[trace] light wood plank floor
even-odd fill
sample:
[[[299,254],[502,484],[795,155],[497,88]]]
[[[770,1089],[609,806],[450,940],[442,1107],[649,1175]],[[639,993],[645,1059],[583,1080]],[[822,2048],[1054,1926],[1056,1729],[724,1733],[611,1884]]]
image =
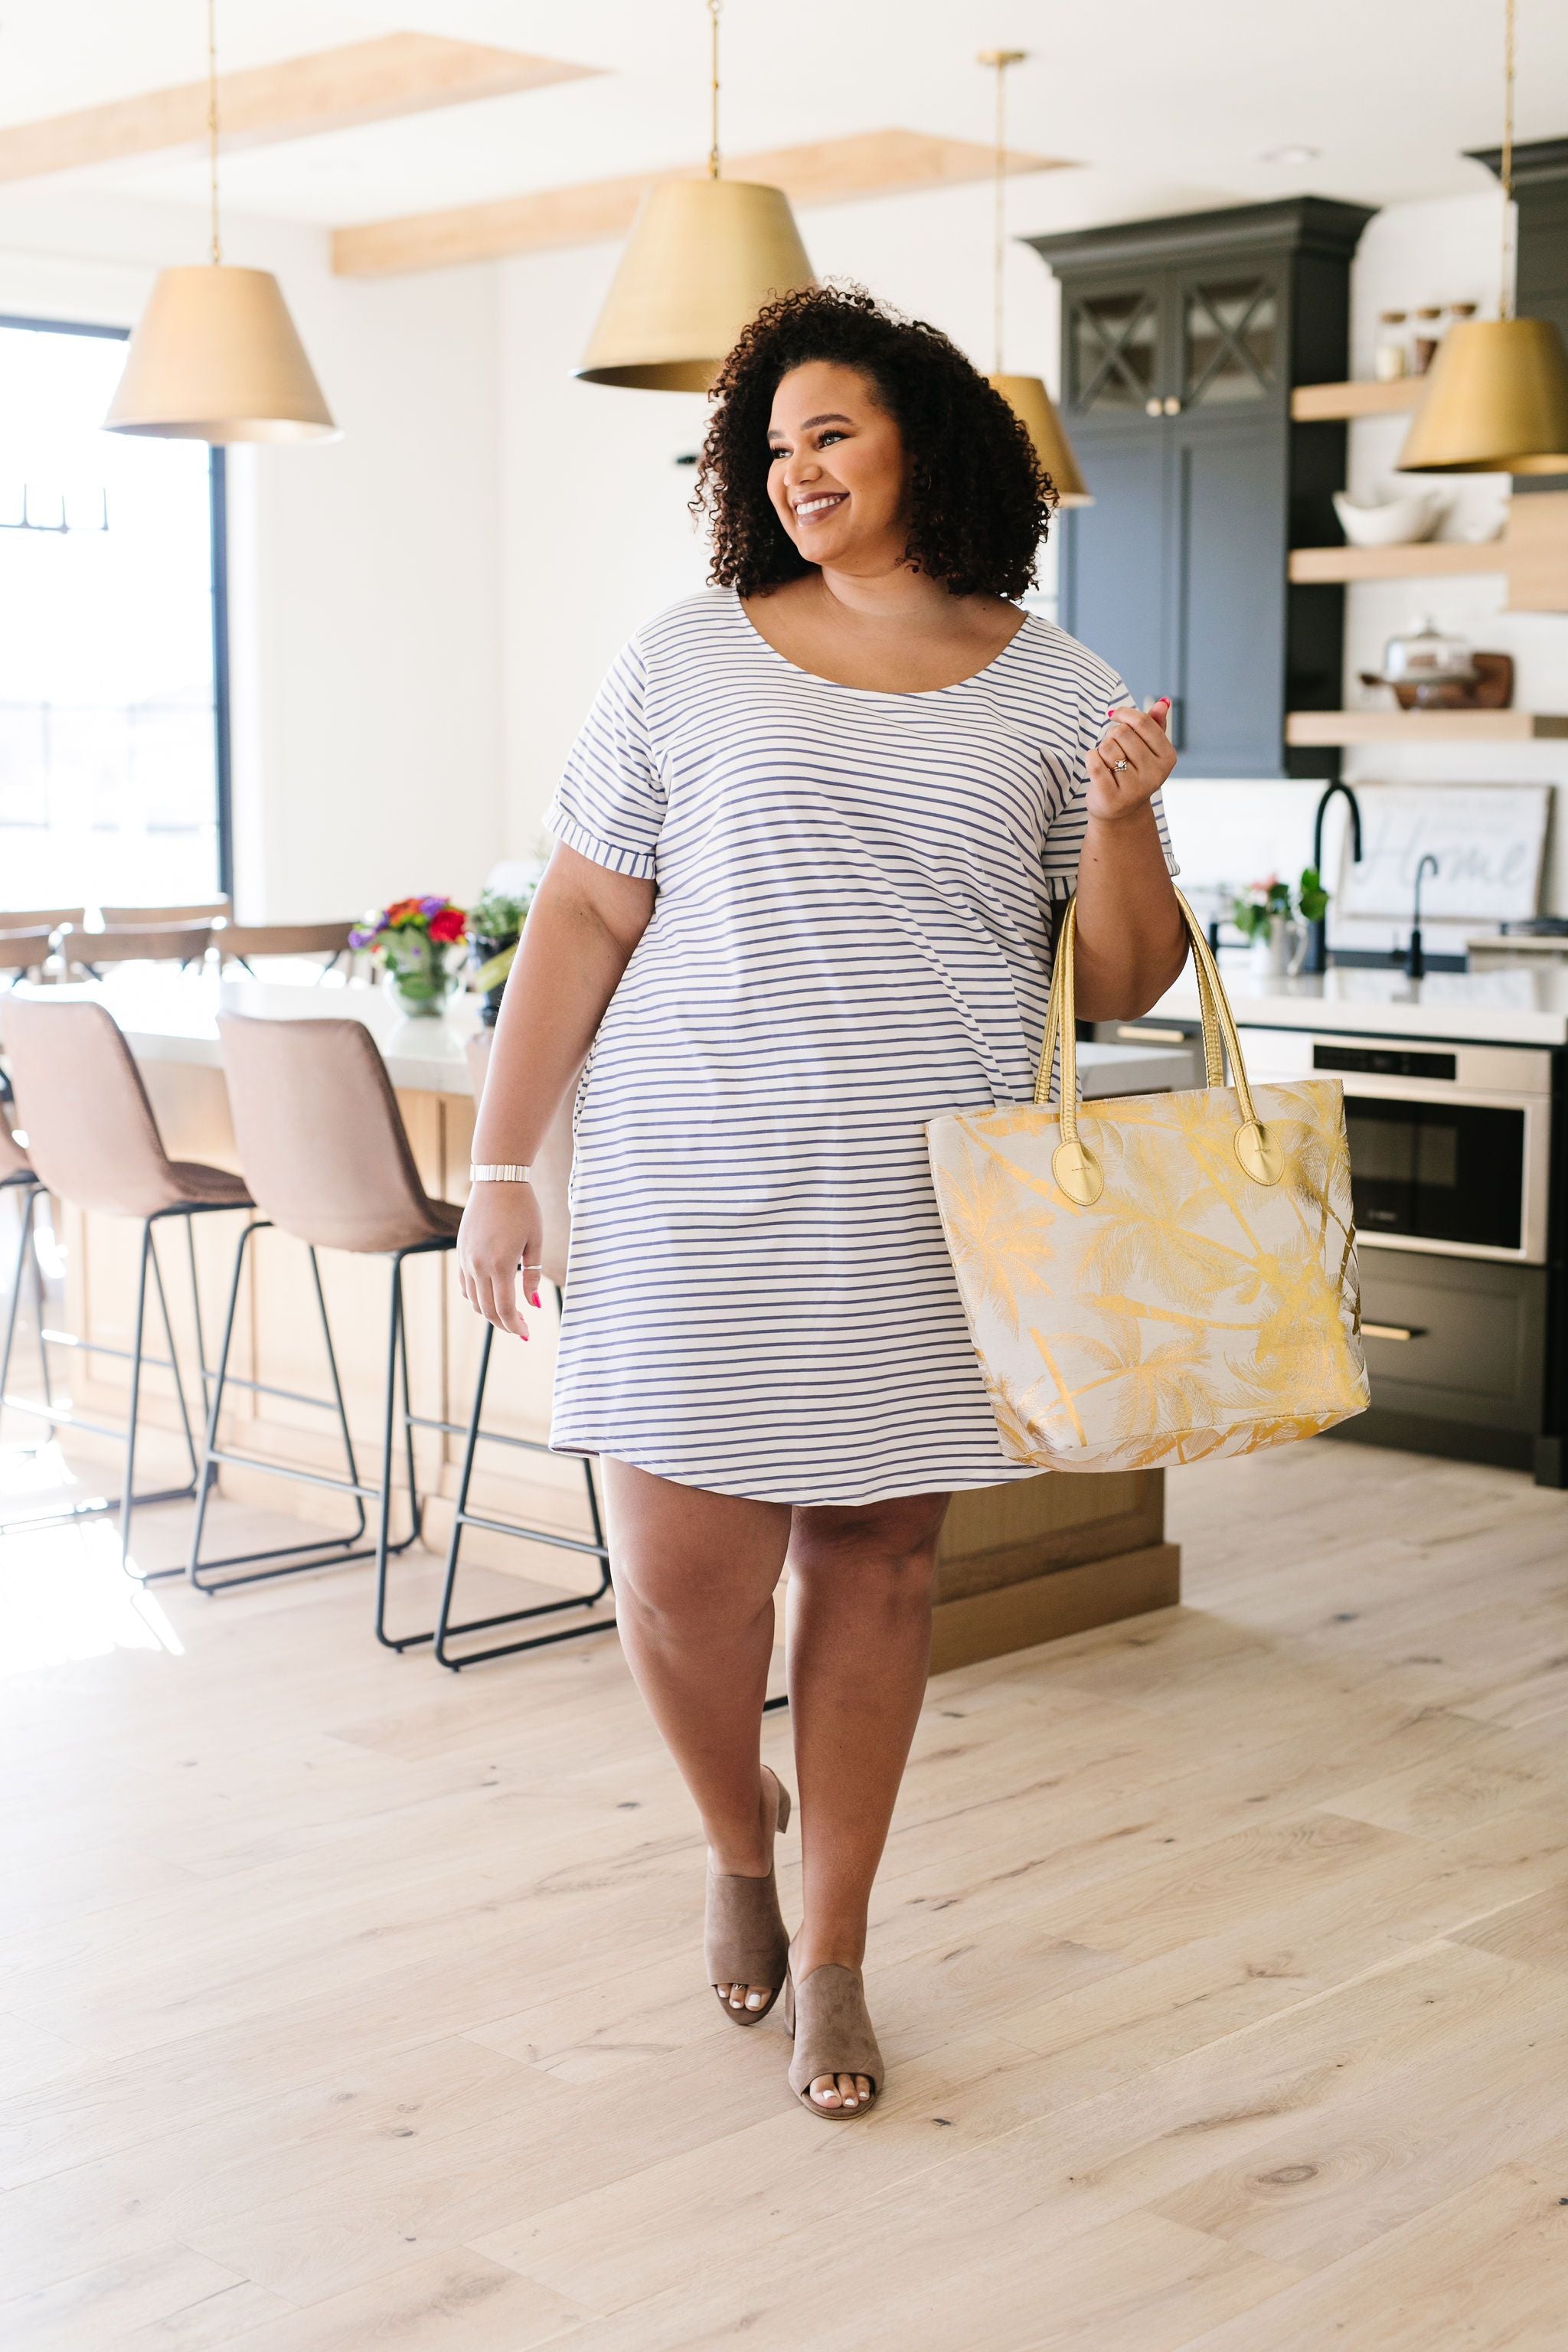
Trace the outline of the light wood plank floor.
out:
[[[181,1587],[124,1588],[103,1526],[0,1545],[5,1860],[0,1890],[0,2337],[12,2352],[241,2346],[245,2352],[660,2352],[736,2344],[754,2352],[1560,2352],[1568,2232],[1568,1500],[1503,1474],[1324,1442],[1172,1478],[1189,1605],[933,1683],[876,1900],[868,1979],[892,2081],[868,2121],[826,2130],[790,2100],[782,2033],[726,2027],[700,1979],[699,1843],[611,1637],[455,1677],[372,1644],[363,1570],[203,1601]],[[787,1768],[787,1721],[769,1718],[768,1752]],[[178,1556],[177,1514],[148,1538]]]

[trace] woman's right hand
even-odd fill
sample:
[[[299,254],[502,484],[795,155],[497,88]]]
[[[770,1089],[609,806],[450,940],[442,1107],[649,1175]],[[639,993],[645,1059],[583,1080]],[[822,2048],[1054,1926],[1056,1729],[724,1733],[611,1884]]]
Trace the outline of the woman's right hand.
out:
[[[523,1182],[479,1181],[474,1185],[461,1220],[457,1252],[460,1286],[467,1302],[497,1328],[526,1340],[529,1335],[518,1295],[520,1268],[522,1276],[522,1289],[530,1304],[538,1307],[542,1227],[539,1205],[532,1185]]]

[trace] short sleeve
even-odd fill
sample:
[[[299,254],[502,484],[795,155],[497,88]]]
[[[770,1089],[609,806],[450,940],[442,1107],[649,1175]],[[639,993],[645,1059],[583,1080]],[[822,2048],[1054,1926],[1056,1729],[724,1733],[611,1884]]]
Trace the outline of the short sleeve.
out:
[[[658,845],[667,798],[646,719],[647,667],[635,637],[623,650],[605,677],[568,758],[558,789],[543,820],[546,830],[565,845],[598,865],[637,878],[655,878]]]
[[[1066,771],[1053,761],[1059,786],[1052,793],[1055,804],[1047,817],[1042,860],[1048,900],[1056,904],[1066,900],[1077,887],[1079,868],[1087,831],[1088,751],[1103,732],[1106,710],[1118,700],[1134,700],[1122,680],[1114,672],[1100,670],[1103,691],[1097,688],[1093,698],[1086,703],[1081,715],[1082,735],[1075,758]],[[1151,801],[1168,871],[1174,877],[1180,870],[1173,851],[1161,793],[1156,793]]]

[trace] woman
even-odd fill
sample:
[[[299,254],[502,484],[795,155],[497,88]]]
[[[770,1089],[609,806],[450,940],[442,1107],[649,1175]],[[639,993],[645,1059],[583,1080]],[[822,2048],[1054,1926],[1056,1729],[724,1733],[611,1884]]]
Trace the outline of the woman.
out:
[[[707,1973],[728,2017],[753,2025],[785,1988],[795,2093],[822,2117],[864,2116],[883,2081],[861,1981],[869,1896],[927,1679],[934,1550],[951,1492],[1033,1475],[1003,1455],[942,1242],[921,1128],[935,1114],[1030,1097],[1047,997],[1051,908],[1079,889],[1079,1011],[1089,1020],[1140,1014],[1171,984],[1186,950],[1154,794],[1174,762],[1162,715],[1138,712],[1105,663],[1016,602],[1030,583],[1052,494],[1015,415],[946,338],[851,289],[815,288],[774,300],[746,331],[720,374],[698,484],[713,531],[712,585],[638,630],[601,688],[546,821],[557,842],[505,994],[474,1149],[478,1164],[526,1163],[591,1045],[577,1102],[571,1255],[551,1444],[602,1456],[622,1642],[636,1678],[697,1804],[709,1846]],[[476,1182],[458,1252],[465,1296],[499,1328],[527,1337],[514,1277],[538,1265],[539,1211],[526,1181]],[[804,1919],[791,1945],[780,1918],[772,1857],[789,1797],[758,1759],[775,1586],[789,1554],[788,1673],[804,1847]]]

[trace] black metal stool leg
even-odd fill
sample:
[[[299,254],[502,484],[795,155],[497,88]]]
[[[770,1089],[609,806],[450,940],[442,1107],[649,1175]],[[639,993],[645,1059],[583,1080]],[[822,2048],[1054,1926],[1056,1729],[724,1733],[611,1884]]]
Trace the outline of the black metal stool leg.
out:
[[[413,1416],[409,1390],[406,1326],[402,1275],[405,1257],[424,1253],[419,1245],[393,1255],[388,1359],[382,1451],[383,1484],[376,1549],[375,1637],[383,1645],[398,1653],[434,1640],[434,1627],[393,1638],[386,1630],[387,1566],[389,1559],[405,1553],[421,1538],[424,1507],[417,1488],[412,1432],[416,1426],[447,1426]],[[395,1434],[400,1388],[411,1516],[410,1532],[395,1544],[391,1540]]]
[[[495,1330],[495,1327],[486,1321],[471,1411],[465,1443],[435,1637],[434,1654],[442,1666],[455,1665],[447,1652],[458,1558]]]
[[[143,1584],[176,1570],[151,1571],[144,1575],[132,1568],[130,1554],[131,1533],[135,1499],[133,1484],[144,1337],[148,1266],[153,1249],[151,1219],[142,1223],[132,1344],[131,1383],[122,1490],[120,1509],[121,1561],[123,1571]]]
[[[27,1261],[31,1270],[35,1292],[37,1345],[45,1403],[53,1407],[54,1398],[49,1353],[46,1337],[47,1305],[42,1261],[39,1252],[36,1216],[30,1214],[40,1200],[47,1200],[47,1193],[41,1186],[29,1202],[29,1231],[25,1239]],[[0,1395],[5,1384],[0,1381]]]
[[[193,1493],[202,1475],[202,1464],[196,1446],[176,1349],[171,1318],[155,1241],[151,1223],[148,1227],[149,1255],[169,1353],[168,1357],[190,1469]],[[184,1219],[188,1236],[192,1221]],[[194,1246],[191,1262],[194,1269]]]
[[[237,1244],[219,1360],[214,1379],[207,1424],[203,1478],[187,1572],[195,1588],[211,1595],[236,1586],[353,1563],[374,1557],[375,1549],[363,1543],[367,1528],[365,1498],[377,1491],[360,1480],[317,1253],[308,1249],[331,1388],[331,1401],[275,1390],[264,1383],[237,1380],[230,1372],[232,1339],[247,1248],[253,1234],[268,1227],[268,1221],[260,1218],[246,1227]],[[354,1504],[355,1528],[341,1538],[320,1537],[291,1546],[274,1546],[205,1561],[199,1556],[208,1491],[216,1485],[217,1465],[225,1461],[350,1496]],[[218,1444],[217,1434],[223,1395],[232,1386],[283,1395],[334,1412],[343,1448],[348,1477],[338,1478],[267,1461]]]
[[[614,1591],[591,1459],[584,1458],[593,1541],[566,1538],[547,1530],[495,1520],[468,1510],[468,1504],[495,1329],[487,1323],[466,1439],[437,1631],[435,1654],[442,1664],[453,1672],[499,1657],[616,1629],[616,1619],[610,1616],[454,1656],[447,1646],[451,1638],[593,1607]],[[599,1583],[592,1592],[456,1623],[451,1619],[463,1529],[471,1526],[596,1557],[600,1567]],[[550,1448],[532,1441],[492,1434],[489,1442],[545,1454]],[[562,1305],[560,1288],[553,1286],[559,1313]]]
[[[153,1233],[154,1225],[171,1216],[191,1217],[207,1212],[199,1205],[155,1212],[142,1222],[133,1344],[130,1350],[47,1328],[43,1281],[33,1250],[39,1309],[39,1351],[45,1393],[43,1401],[10,1396],[0,1381],[0,1403],[55,1428],[77,1429],[125,1446],[125,1462],[120,1497],[99,1496],[58,1509],[23,1515],[0,1524],[0,1534],[25,1526],[29,1531],[111,1513],[120,1516],[121,1565],[139,1582],[154,1581],[184,1570],[163,1570],[142,1575],[130,1567],[130,1528],[137,1507],[194,1498],[202,1475]],[[191,1471],[189,1480],[182,1486],[137,1494],[134,1487],[142,1372],[150,1367],[172,1371]],[[131,1364],[130,1417],[123,1429],[86,1421],[69,1404],[56,1406],[48,1370],[48,1347],[62,1345],[89,1357],[100,1353]],[[146,1353],[148,1271],[156,1292],[169,1355],[162,1359]],[[46,1191],[39,1185],[29,1197],[23,1243],[24,1256],[33,1245],[34,1211]],[[6,1347],[5,1370],[7,1377],[12,1349]]]
[[[244,1228],[237,1242],[218,1361],[207,1400],[207,1417],[203,1468],[196,1502],[187,1568],[189,1580],[202,1590],[199,1561],[208,1499],[216,1484],[215,1453],[218,1423],[229,1360],[247,1248],[252,1234],[260,1228],[254,1222]]]
[[[319,1256],[315,1245],[307,1245],[332,1390],[333,1402],[344,1449],[348,1478],[355,1490],[356,1528],[347,1540],[357,1544],[365,1533],[367,1524],[364,1507],[364,1491],[361,1486],[321,1272]]]
[[[0,1352],[0,1421],[3,1417],[23,1282],[30,1252],[34,1211],[38,1187],[16,1186],[19,1220],[18,1240],[7,1311],[4,1346]],[[40,1335],[40,1354],[44,1352]]]

